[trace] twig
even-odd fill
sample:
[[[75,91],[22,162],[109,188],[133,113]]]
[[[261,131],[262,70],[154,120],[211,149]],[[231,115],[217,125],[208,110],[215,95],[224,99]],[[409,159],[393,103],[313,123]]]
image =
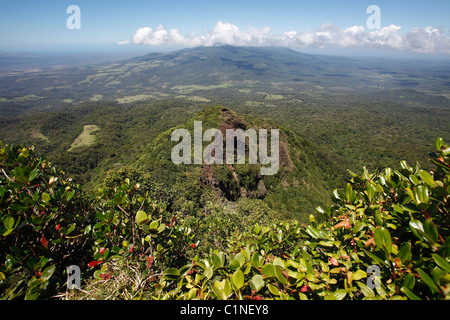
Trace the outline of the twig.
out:
[[[5,176],[9,181],[14,182],[14,180],[9,177],[6,173],[2,167],[2,171]]]

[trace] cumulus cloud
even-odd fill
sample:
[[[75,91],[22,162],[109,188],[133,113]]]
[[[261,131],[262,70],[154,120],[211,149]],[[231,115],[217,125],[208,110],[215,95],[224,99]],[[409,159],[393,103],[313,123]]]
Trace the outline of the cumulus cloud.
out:
[[[390,49],[426,53],[443,53],[450,54],[450,35],[445,33],[445,28],[416,28],[409,32],[402,33],[402,27],[394,25],[387,26],[377,30],[368,30],[362,26],[354,26],[343,29],[330,23],[324,23],[317,29],[310,31],[289,31],[278,34],[272,33],[270,27],[260,28],[250,27],[244,30],[228,22],[218,21],[213,29],[203,34],[183,34],[177,29],[168,30],[160,24],[155,30],[149,27],[140,28],[133,34],[131,42],[135,44],[143,44],[155,46],[212,46],[218,44],[223,44],[239,46],[281,46],[293,48],[304,48],[308,47],[319,48],[333,47],[338,48],[369,48]],[[130,41],[123,41],[119,44],[126,44]]]

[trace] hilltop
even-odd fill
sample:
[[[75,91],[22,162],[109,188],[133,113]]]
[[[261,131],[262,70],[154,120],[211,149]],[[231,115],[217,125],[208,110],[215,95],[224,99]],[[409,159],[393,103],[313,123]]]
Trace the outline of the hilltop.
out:
[[[315,206],[328,201],[328,194],[336,184],[338,177],[343,174],[336,163],[327,162],[325,156],[320,152],[306,139],[291,130],[282,127],[271,121],[259,119],[236,113],[228,108],[219,106],[205,108],[196,114],[188,121],[164,132],[157,136],[151,144],[144,148],[137,159],[130,167],[140,170],[152,180],[160,183],[166,187],[173,186],[194,186],[202,191],[193,199],[186,199],[194,202],[197,207],[201,208],[203,194],[209,192],[222,201],[238,203],[242,199],[255,199],[254,203],[262,203],[281,216],[295,218],[305,221],[306,217],[315,210]],[[248,157],[248,142],[246,147],[247,159],[246,164],[226,164],[176,165],[171,161],[171,150],[177,144],[171,140],[171,134],[175,129],[184,128],[188,129],[193,137],[194,121],[200,121],[203,125],[203,130],[212,129],[219,129],[224,135],[226,129],[265,129],[269,131],[276,128],[280,130],[279,157],[279,169],[275,175],[260,175],[261,164],[249,164]]]

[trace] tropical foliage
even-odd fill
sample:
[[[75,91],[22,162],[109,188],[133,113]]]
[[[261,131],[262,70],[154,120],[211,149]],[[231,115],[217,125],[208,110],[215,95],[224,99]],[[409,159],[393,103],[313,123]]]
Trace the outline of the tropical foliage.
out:
[[[309,224],[302,224],[296,220],[277,219],[272,210],[258,199],[242,199],[236,203],[219,204],[211,199],[203,199],[203,211],[180,210],[176,195],[132,175],[132,170],[109,176],[106,186],[93,194],[87,194],[44,158],[35,156],[31,147],[0,144],[0,295],[2,299],[41,299],[61,296],[73,299],[361,299],[449,299],[450,265],[449,231],[450,147],[441,139],[436,139],[436,152],[430,153],[433,170],[423,170],[417,162],[412,166],[402,161],[398,169],[386,168],[372,173],[364,167],[360,174],[352,173],[344,189],[336,189],[332,194],[332,205],[317,207],[317,214],[309,216]],[[70,265],[78,265],[82,271],[83,291],[75,289],[68,291],[66,268]],[[180,199],[187,199],[178,188]]]

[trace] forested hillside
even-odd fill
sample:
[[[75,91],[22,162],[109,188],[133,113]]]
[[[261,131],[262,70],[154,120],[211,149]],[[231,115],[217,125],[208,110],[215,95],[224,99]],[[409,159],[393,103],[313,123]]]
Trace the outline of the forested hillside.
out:
[[[329,300],[449,299],[449,192],[450,158],[449,93],[450,68],[447,60],[426,61],[335,57],[303,54],[289,49],[218,46],[151,54],[113,63],[73,68],[10,71],[0,74],[0,299],[240,299],[244,300],[281,299]],[[175,164],[171,153],[179,142],[172,139],[173,132],[183,129],[193,138],[196,124],[201,122],[203,130],[218,130],[226,138],[227,130],[263,130],[279,132],[279,160],[275,174],[262,174],[263,162]],[[68,289],[68,266],[79,266],[82,290]],[[249,158],[250,146],[246,145],[244,155]],[[262,148],[259,135],[255,148]]]

